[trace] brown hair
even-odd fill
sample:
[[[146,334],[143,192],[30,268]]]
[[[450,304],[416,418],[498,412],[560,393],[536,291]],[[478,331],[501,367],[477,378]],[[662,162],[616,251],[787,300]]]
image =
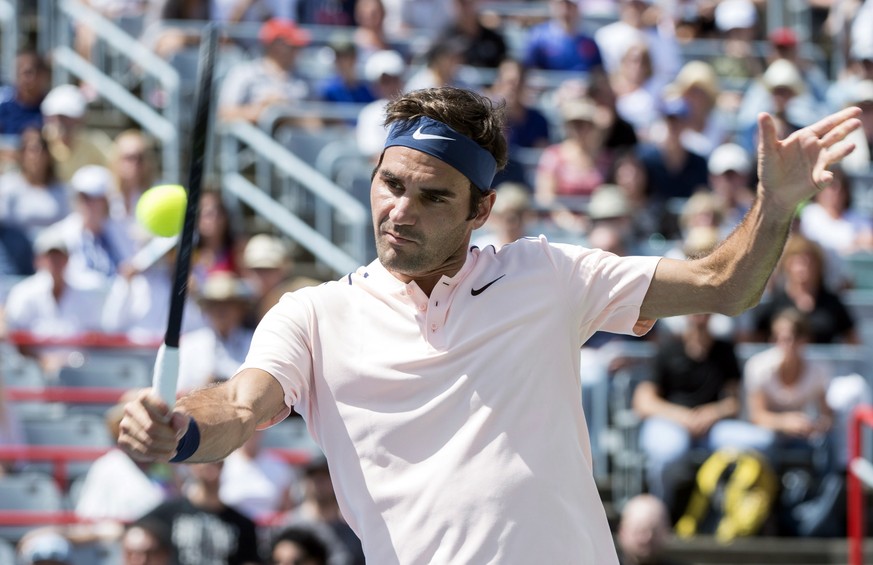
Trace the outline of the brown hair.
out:
[[[784,320],[790,324],[796,338],[808,339],[811,335],[811,327],[807,316],[796,308],[790,307],[778,312],[776,316],[772,319],[771,327],[775,327],[776,323],[781,320]]]

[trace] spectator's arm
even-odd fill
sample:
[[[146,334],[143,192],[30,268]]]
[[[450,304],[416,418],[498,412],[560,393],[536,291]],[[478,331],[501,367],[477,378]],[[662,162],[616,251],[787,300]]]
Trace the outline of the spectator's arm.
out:
[[[687,427],[692,412],[689,408],[669,402],[660,395],[656,384],[650,381],[645,381],[638,384],[635,389],[632,401],[632,406],[635,412],[642,418],[647,418],[652,416],[656,416],[671,420]]]

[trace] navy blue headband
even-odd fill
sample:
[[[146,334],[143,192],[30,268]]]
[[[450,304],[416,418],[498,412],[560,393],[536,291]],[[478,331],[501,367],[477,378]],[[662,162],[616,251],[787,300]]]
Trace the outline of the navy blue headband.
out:
[[[495,159],[492,154],[468,137],[459,133],[444,123],[425,116],[393,123],[384,147],[405,146],[431,155],[450,165],[466,176],[477,188],[484,192],[490,189],[497,168]]]

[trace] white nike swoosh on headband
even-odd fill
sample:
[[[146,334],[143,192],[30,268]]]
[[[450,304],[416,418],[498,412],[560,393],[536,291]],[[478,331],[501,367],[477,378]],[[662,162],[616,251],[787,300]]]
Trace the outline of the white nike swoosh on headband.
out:
[[[438,135],[422,133],[421,130],[423,126],[419,126],[419,127],[412,135],[413,139],[418,140],[445,140],[454,141],[454,138],[446,137]]]

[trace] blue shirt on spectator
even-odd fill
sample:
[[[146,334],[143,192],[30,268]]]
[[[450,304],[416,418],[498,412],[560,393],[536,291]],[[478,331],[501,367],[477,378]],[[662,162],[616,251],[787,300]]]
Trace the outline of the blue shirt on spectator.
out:
[[[679,170],[671,170],[667,168],[664,158],[658,147],[651,144],[640,144],[637,150],[637,156],[643,164],[647,172],[649,188],[648,193],[654,197],[663,200],[674,198],[688,198],[697,190],[708,185],[708,171],[707,160],[698,154],[688,151],[686,159]]]
[[[40,103],[33,106],[23,105],[17,100],[15,88],[10,86],[0,90],[0,134],[9,135],[19,135],[23,129],[29,126],[40,128],[42,127],[43,119],[40,109]]]
[[[537,25],[530,30],[527,44],[525,48],[525,64],[529,67],[547,70],[577,71],[588,72],[602,67],[602,60],[600,51],[594,39],[580,32],[569,34],[555,22],[551,21]]]
[[[327,79],[321,87],[320,98],[329,102],[356,103],[367,104],[377,99],[370,88],[366,83],[362,82],[352,85],[346,84],[340,76],[334,76]]]
[[[540,111],[534,108],[525,108],[524,116],[520,121],[516,121],[509,118],[508,123],[508,140],[510,145],[528,148],[542,146],[542,142],[548,143],[550,140],[550,132],[548,120]]]

